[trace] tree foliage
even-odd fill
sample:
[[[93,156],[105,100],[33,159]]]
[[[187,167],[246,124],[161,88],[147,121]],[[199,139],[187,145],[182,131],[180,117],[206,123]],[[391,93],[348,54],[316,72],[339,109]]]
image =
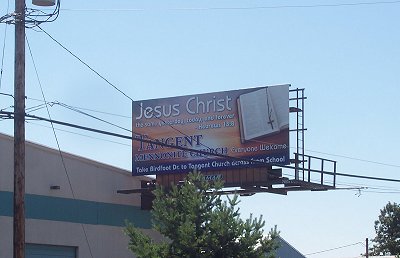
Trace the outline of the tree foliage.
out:
[[[389,202],[382,210],[381,208],[380,214],[378,218],[375,222],[376,237],[372,240],[374,243],[372,250],[372,255],[400,255],[400,205],[398,204]]]
[[[131,224],[128,225],[125,231],[130,238],[129,249],[140,258],[165,257],[171,258],[175,257],[200,258],[231,258],[238,257],[245,258],[274,257],[274,250],[278,247],[275,240],[278,235],[276,228],[270,231],[268,236],[264,236],[263,228],[265,223],[261,217],[257,218],[251,217],[242,221],[237,204],[239,203],[237,195],[224,201],[217,192],[223,185],[219,182],[211,186],[200,173],[195,172],[189,174],[184,183],[179,186],[174,185],[167,191],[159,187],[154,191],[155,197],[153,204],[153,227],[169,240],[161,243],[156,243]]]

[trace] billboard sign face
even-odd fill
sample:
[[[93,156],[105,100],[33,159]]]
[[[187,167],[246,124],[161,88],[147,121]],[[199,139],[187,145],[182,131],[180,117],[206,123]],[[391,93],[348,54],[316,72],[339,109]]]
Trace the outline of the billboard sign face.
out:
[[[280,85],[212,93],[139,101],[134,101],[132,109],[133,113],[133,162],[132,175],[139,175],[187,172],[196,170],[217,170],[239,168],[272,164],[289,164],[289,85]],[[251,160],[258,160],[253,164]]]

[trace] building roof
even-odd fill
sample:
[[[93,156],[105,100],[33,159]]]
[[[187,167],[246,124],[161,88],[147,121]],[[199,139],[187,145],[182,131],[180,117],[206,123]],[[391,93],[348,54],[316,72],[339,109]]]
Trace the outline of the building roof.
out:
[[[127,174],[131,174],[131,171],[124,169],[111,165],[103,163],[99,161],[94,160],[84,157],[73,154],[67,152],[61,151],[63,156],[66,158],[70,158],[76,160],[99,167],[102,167],[111,171],[118,173]],[[26,142],[25,140],[26,145],[34,148],[35,149],[43,151],[48,153],[52,153],[57,155],[59,154],[59,150],[40,144],[32,142],[27,140]],[[0,140],[2,140],[12,142],[14,137],[3,133],[0,133]],[[136,177],[140,180],[149,180],[149,176],[138,176]]]
[[[280,246],[277,250],[276,253],[276,257],[279,258],[307,258],[302,254],[285,240],[282,237],[278,236],[278,239]]]

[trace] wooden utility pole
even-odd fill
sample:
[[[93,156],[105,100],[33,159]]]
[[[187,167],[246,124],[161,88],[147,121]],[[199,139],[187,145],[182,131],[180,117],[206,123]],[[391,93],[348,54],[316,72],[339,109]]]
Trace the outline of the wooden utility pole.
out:
[[[15,49],[14,72],[14,204],[13,237],[13,258],[25,258],[25,207],[24,203],[25,191],[25,0],[15,0]]]
[[[368,244],[369,242],[368,238],[366,238],[366,258],[369,258],[369,248]]]

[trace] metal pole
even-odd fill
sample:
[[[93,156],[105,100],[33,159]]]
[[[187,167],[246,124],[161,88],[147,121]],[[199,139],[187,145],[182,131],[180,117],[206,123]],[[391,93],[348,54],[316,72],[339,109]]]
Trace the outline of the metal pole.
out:
[[[25,0],[15,0],[15,51],[14,74],[14,94],[15,98],[14,105],[14,110],[15,114],[14,121],[14,204],[13,237],[13,258],[25,258],[25,207],[24,203],[25,191]]]
[[[368,244],[369,242],[367,237],[366,239],[366,258],[370,257],[369,256],[369,248]]]

